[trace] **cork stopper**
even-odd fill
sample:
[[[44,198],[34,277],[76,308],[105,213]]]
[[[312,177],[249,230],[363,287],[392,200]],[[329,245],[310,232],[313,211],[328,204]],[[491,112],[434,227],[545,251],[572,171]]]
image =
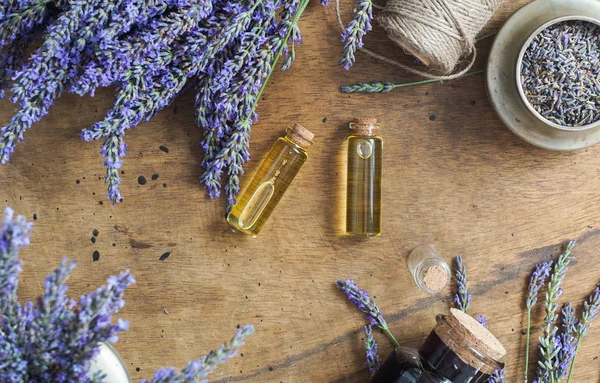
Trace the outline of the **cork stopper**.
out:
[[[481,368],[482,371],[488,374],[492,374],[495,370],[496,366],[486,364],[482,364],[480,356],[482,354],[496,362],[500,361],[506,354],[506,350],[495,336],[475,319],[469,315],[457,309],[451,309],[450,314],[445,317],[445,321],[439,322],[434,331],[439,338],[462,360],[471,366]]]
[[[304,148],[308,148],[313,144],[312,139],[313,141],[315,135],[310,131],[301,125],[296,123],[292,127],[287,128],[287,137],[292,141],[298,145]]]
[[[355,118],[350,127],[354,130],[357,135],[368,135],[366,136],[374,135],[375,132],[380,126],[377,121],[377,118]]]

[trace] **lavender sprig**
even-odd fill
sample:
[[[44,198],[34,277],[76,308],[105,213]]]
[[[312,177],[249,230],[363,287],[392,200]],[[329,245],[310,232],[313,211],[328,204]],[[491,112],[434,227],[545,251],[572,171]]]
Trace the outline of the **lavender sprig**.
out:
[[[245,338],[254,333],[254,328],[250,325],[246,325],[239,329],[230,342],[221,345],[220,347],[201,358],[190,362],[178,373],[172,368],[157,370],[154,377],[151,381],[145,380],[140,381],[140,383],[168,383],[191,382],[198,382],[200,378],[206,377],[215,370],[217,366],[236,356],[239,348],[243,347]]]
[[[554,383],[554,373],[559,367],[556,361],[556,357],[560,349],[557,335],[557,329],[554,323],[558,316],[556,312],[558,305],[557,301],[562,293],[561,285],[572,258],[571,251],[576,242],[574,239],[568,243],[563,252],[559,257],[554,266],[548,285],[545,304],[546,314],[544,321],[545,325],[542,329],[542,334],[539,338],[541,358],[538,362],[537,379],[538,382],[550,382]]]
[[[404,83],[393,83],[389,81],[375,81],[368,83],[359,83],[352,85],[342,86],[340,90],[344,93],[386,93],[398,88],[401,88],[432,83],[443,83],[444,80],[430,79]],[[477,70],[465,74],[459,78],[463,78],[484,73],[485,73],[485,70]]]
[[[581,320],[579,322],[574,328],[574,332],[576,336],[576,345],[572,355],[572,360],[568,375],[567,383],[570,383],[575,363],[575,359],[583,337],[588,333],[592,323],[598,316],[600,312],[600,282],[585,303],[584,301],[584,309]]]
[[[367,292],[358,288],[357,283],[349,279],[345,281],[338,279],[337,288],[344,292],[350,301],[352,303],[357,306],[360,311],[367,314],[366,319],[372,326],[376,326],[382,330],[390,339],[396,347],[401,346],[389,329],[388,325],[384,318],[382,313],[376,303],[374,298],[371,298]]]
[[[463,263],[461,256],[456,256],[456,262],[457,266],[455,270],[455,274],[457,285],[457,292],[454,297],[454,303],[456,304],[457,308],[464,312],[467,312],[472,298],[471,294],[469,294],[467,286],[467,276],[466,274],[467,270]]]
[[[380,366],[380,360],[377,351],[378,348],[372,335],[372,326],[370,325],[364,326],[365,338],[366,363],[368,367],[371,374],[372,375],[377,371]]]
[[[27,222],[23,216],[14,217],[14,212],[11,208],[7,207],[4,212],[4,218],[0,232],[0,313],[7,313],[15,309],[15,305],[17,297],[18,277],[21,271],[21,262],[18,257],[18,253],[20,248],[29,244],[30,238],[31,223]]]
[[[355,53],[357,49],[363,47],[363,36],[372,29],[372,0],[356,0],[356,7],[354,10],[354,16],[352,21],[350,22],[342,36],[342,42],[344,42],[344,53],[342,58],[338,64],[343,65],[344,69],[349,70],[355,61]]]
[[[557,355],[558,370],[556,370],[554,375],[555,381],[559,381],[567,376],[570,368],[571,363],[575,354],[575,350],[577,342],[577,338],[574,336],[577,325],[577,320],[575,316],[575,310],[570,303],[566,303],[561,311],[562,325],[562,331],[559,336],[559,340],[561,347]]]
[[[536,268],[532,274],[530,279],[526,301],[527,315],[526,343],[525,360],[524,382],[527,383],[528,380],[530,343],[531,329],[531,312],[533,307],[536,303],[538,298],[538,294],[540,290],[544,285],[546,280],[551,272],[553,263],[549,261],[537,265]]]

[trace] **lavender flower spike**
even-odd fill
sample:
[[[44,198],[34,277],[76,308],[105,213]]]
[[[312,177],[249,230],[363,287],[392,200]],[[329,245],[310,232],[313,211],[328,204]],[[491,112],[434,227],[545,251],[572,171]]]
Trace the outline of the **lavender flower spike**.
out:
[[[526,301],[526,307],[530,309],[534,306],[537,301],[537,296],[540,289],[544,286],[546,278],[548,277],[551,271],[553,265],[552,261],[548,261],[537,265],[535,270],[531,276]]]
[[[558,369],[556,370],[554,375],[555,381],[559,381],[567,376],[569,371],[569,368],[574,357],[577,341],[574,335],[577,325],[577,320],[575,316],[575,310],[570,303],[566,303],[561,311],[562,323],[562,332],[559,336],[559,340],[561,347],[557,355]]]
[[[367,365],[372,376],[380,366],[380,360],[377,351],[378,348],[376,344],[372,335],[372,325],[368,325],[364,327],[365,337],[366,362],[366,366]]]
[[[480,315],[476,318],[479,323],[487,329],[488,327],[488,322],[486,318],[482,315]]]
[[[395,345],[397,347],[401,346],[389,329],[387,323],[383,317],[383,314],[378,307],[375,301],[375,299],[371,298],[367,292],[358,288],[357,283],[349,279],[345,281],[338,280],[337,285],[338,289],[342,290],[347,296],[351,303],[357,306],[359,310],[367,315],[366,319],[370,322],[371,325],[376,326],[385,332]]]
[[[454,298],[454,302],[459,310],[461,310],[466,313],[468,309],[471,302],[472,296],[468,292],[467,285],[467,281],[466,268],[463,263],[462,257],[457,255],[456,260],[457,266],[455,270],[455,275],[457,283],[457,293]]]
[[[488,383],[506,383],[504,369],[499,369],[501,370],[496,370],[490,377],[488,381]]]
[[[191,361],[182,369],[180,373],[176,373],[173,369],[161,369],[157,371],[152,381],[143,380],[139,383],[168,383],[191,382],[198,382],[199,379],[207,376],[214,371],[218,365],[236,356],[239,348],[244,345],[244,339],[255,332],[252,325],[246,325],[238,330],[230,342],[222,345],[216,350],[197,360]]]
[[[372,19],[372,0],[356,0],[356,7],[354,11],[354,18],[349,24],[342,36],[342,42],[344,42],[344,55],[338,64],[343,65],[344,69],[349,70],[355,61],[355,51],[363,46],[363,36],[372,29],[371,21]]]
[[[599,283],[592,294],[584,304],[584,309],[581,321],[575,327],[575,334],[577,338],[575,349],[573,353],[572,360],[568,376],[567,383],[570,383],[571,378],[575,362],[575,358],[583,337],[588,333],[592,323],[598,316],[600,312],[600,283]]]
[[[27,222],[23,216],[14,217],[14,212],[11,208],[7,207],[2,225],[0,229],[0,313],[7,312],[8,308],[14,305],[17,297],[16,294],[18,283],[18,275],[21,271],[21,263],[18,257],[18,252],[20,248],[29,244],[29,240],[32,223]]]
[[[537,382],[547,382],[553,380],[555,370],[559,368],[556,357],[560,349],[557,335],[557,329],[554,323],[558,316],[556,312],[558,305],[557,301],[561,293],[560,287],[572,258],[571,251],[576,242],[573,240],[568,243],[563,252],[559,257],[554,266],[547,289],[545,306],[546,310],[546,315],[544,321],[545,325],[542,329],[542,334],[539,338],[541,359],[538,363]]]
[[[525,359],[524,382],[527,383],[529,372],[529,358],[530,348],[531,326],[531,314],[532,308],[537,302],[539,290],[544,286],[545,282],[551,271],[553,262],[551,261],[539,264],[538,264],[531,276],[526,300],[527,316],[526,342]]]

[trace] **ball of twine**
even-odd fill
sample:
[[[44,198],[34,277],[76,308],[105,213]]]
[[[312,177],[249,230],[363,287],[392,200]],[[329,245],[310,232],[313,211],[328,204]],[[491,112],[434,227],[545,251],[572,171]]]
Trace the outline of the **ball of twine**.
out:
[[[476,36],[484,27],[501,4],[503,0],[389,0],[382,10],[378,19],[379,24],[384,28],[390,38],[433,70],[445,75],[451,73],[457,66],[462,58],[475,55],[475,49],[474,45]]]
[[[392,64],[414,74],[433,79],[448,80],[460,77],[469,71],[476,61],[475,39],[504,0],[388,0],[384,7],[373,6],[382,10],[377,21],[386,31],[389,37],[406,51],[417,58],[429,67],[430,71],[422,71],[396,61],[365,48],[358,48],[363,52],[382,61]],[[339,4],[340,0],[336,0],[336,10],[339,26],[344,29],[340,14]],[[469,61],[458,69],[459,65],[464,58]]]

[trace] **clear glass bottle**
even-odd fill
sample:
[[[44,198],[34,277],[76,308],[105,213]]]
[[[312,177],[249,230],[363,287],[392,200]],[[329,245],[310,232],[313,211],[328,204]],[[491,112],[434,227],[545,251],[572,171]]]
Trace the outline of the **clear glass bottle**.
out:
[[[431,294],[435,294],[441,292],[447,285],[450,281],[451,277],[451,271],[449,266],[434,248],[426,244],[422,244],[412,249],[407,258],[407,266],[417,286],[424,291]]]
[[[239,197],[226,219],[234,228],[251,236],[257,236],[301,167],[307,159],[307,150],[312,144],[314,134],[302,126],[296,123],[293,127],[287,129],[287,135],[278,139],[262,163],[250,183]]]
[[[496,339],[492,333],[467,314],[453,308],[449,315],[437,315],[436,320],[437,324],[423,344],[419,349],[400,347],[393,352],[377,371],[371,379],[371,383],[487,383],[491,375],[504,366],[500,360],[505,356],[506,351],[500,342]]]
[[[347,188],[346,231],[348,235],[365,236],[377,236],[381,234],[382,184],[382,138],[374,134],[381,126],[375,118],[360,118],[351,123],[350,127],[354,132],[348,139],[347,170]]]

